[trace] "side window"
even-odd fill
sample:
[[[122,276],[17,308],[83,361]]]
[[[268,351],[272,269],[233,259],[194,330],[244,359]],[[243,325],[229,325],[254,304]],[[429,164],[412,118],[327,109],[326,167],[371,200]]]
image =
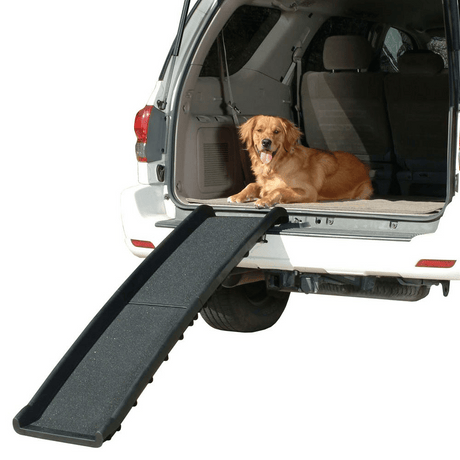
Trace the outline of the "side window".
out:
[[[373,23],[366,20],[340,17],[331,17],[324,23],[316,33],[308,47],[302,59],[302,65],[305,71],[324,72],[325,68],[323,64],[323,54],[324,44],[327,38],[331,36],[344,35],[360,35],[368,38]]]
[[[443,59],[444,63],[444,68],[448,68],[447,49],[446,39],[442,37],[433,37],[427,45],[427,48],[431,51],[435,53],[440,55]]]
[[[223,31],[227,61],[230,75],[234,74],[246,64],[258,48],[279,19],[281,14],[279,10],[268,8],[245,5],[237,9],[225,25]],[[218,46],[219,37],[212,46],[204,62],[200,76],[205,77],[216,77],[220,76],[220,64]]]
[[[386,34],[380,57],[380,67],[382,71],[395,73],[399,71],[398,66],[398,58],[407,51],[413,49],[412,41],[407,34],[394,28],[390,28]]]

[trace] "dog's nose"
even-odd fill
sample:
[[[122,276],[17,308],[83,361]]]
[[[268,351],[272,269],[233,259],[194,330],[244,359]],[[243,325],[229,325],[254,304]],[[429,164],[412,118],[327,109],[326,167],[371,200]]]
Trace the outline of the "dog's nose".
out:
[[[268,148],[266,149],[270,148],[272,141],[269,139],[264,139],[261,141],[263,148]]]

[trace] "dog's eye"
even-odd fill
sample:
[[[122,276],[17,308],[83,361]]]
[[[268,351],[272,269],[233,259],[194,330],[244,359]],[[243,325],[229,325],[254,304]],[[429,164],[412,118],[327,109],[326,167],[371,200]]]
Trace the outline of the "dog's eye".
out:
[[[278,130],[274,130],[274,134],[278,134],[280,131]]]
[[[262,132],[262,128],[261,130],[260,128],[256,130],[257,132],[261,133]]]

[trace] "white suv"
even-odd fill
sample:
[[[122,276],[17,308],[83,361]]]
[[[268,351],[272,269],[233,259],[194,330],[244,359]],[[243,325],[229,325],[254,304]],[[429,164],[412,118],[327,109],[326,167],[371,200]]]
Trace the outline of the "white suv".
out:
[[[250,331],[269,327],[280,317],[291,291],[299,292],[409,300],[424,298],[433,284],[441,284],[446,296],[450,280],[460,279],[460,246],[458,242],[460,202],[458,197],[460,42],[458,2],[451,0],[373,0],[301,1],[281,0],[199,0],[189,13],[187,0],[178,33],[148,104],[136,115],[135,126],[139,184],[122,192],[122,216],[127,245],[136,256],[146,257],[189,213],[202,204],[211,205],[218,216],[258,216],[268,211],[255,208],[252,203],[227,203],[227,197],[240,191],[251,178],[247,159],[238,137],[238,125],[256,114],[277,115],[294,121],[304,134],[302,142],[309,147],[352,152],[369,166],[374,190],[373,199],[362,201],[328,202],[280,205],[288,211],[289,222],[271,228],[262,241],[255,246],[208,301],[201,314],[210,325],[223,330]],[[370,52],[362,53],[362,36]]]

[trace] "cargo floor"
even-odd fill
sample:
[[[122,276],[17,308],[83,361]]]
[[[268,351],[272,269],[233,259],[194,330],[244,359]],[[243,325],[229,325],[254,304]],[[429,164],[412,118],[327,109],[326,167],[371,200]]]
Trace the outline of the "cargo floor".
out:
[[[444,206],[444,200],[441,198],[411,197],[387,197],[368,200],[338,201],[331,202],[284,204],[281,206],[287,210],[311,212],[340,212],[366,214],[374,214],[396,216],[415,216],[432,215],[441,211]],[[222,206],[231,207],[237,209],[254,209],[254,203],[227,203],[227,198],[205,199],[193,199],[191,198],[186,201],[191,204],[206,204],[214,207],[217,209]]]

